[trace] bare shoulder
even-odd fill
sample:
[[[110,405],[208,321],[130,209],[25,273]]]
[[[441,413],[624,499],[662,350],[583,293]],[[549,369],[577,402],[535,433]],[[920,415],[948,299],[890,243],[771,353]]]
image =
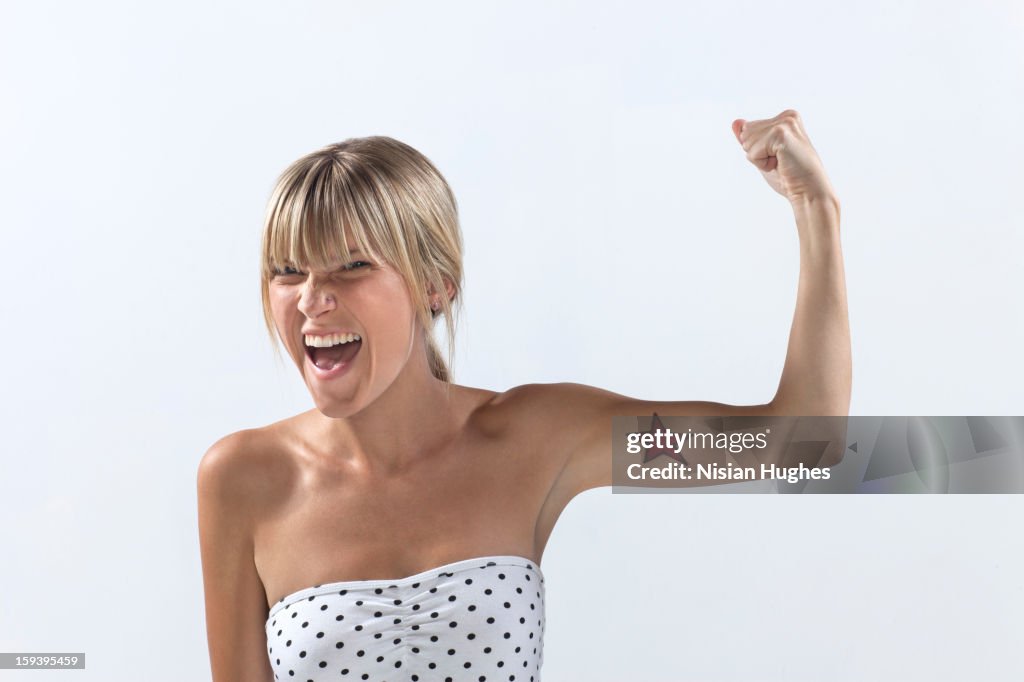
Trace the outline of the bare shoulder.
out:
[[[244,429],[222,437],[211,445],[200,460],[199,469],[199,480],[213,485],[226,486],[251,469],[252,463],[258,459],[256,451],[264,445],[265,437],[261,429]]]
[[[274,462],[275,433],[269,426],[239,430],[220,438],[210,446],[200,460],[197,473],[197,485],[200,493],[219,500],[224,507],[234,509],[236,513],[248,511],[251,503],[270,492],[269,488],[274,480],[268,469]]]
[[[527,409],[557,405],[567,399],[585,398],[604,392],[599,389],[581,384],[566,382],[556,383],[529,383],[512,387],[503,392],[496,393],[492,401],[495,404],[501,404],[520,409]]]
[[[554,426],[566,425],[566,419],[570,423],[586,421],[593,409],[613,405],[628,398],[606,390],[582,384],[569,382],[535,383],[519,385],[495,396],[493,404],[500,405],[521,419],[528,420],[539,426],[550,424]]]
[[[553,383],[532,383],[516,386],[495,395],[488,403],[486,413],[496,429],[500,425],[518,432],[523,438],[545,446],[542,450],[568,456],[578,444],[580,434],[600,430],[601,422],[594,419],[594,415],[613,411],[620,402],[628,399],[614,393],[587,385],[569,382]],[[605,437],[602,430],[599,437]]]
[[[215,442],[207,449],[200,462],[199,471],[207,478],[213,477],[218,479],[234,473],[246,463],[254,448],[259,446],[262,439],[259,429],[244,429],[222,437]]]

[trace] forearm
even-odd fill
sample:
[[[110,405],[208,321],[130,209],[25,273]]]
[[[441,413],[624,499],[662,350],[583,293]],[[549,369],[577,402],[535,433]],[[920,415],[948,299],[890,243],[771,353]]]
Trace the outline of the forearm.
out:
[[[800,272],[796,309],[789,339],[787,354],[778,390],[772,403],[783,415],[848,415],[852,378],[851,346],[844,270],[840,239],[840,208],[836,200],[794,202],[794,209],[800,241]]]

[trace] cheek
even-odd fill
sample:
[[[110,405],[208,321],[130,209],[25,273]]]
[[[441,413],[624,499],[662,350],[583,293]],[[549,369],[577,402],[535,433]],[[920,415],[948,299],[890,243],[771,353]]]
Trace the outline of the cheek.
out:
[[[296,302],[293,298],[285,293],[271,291],[271,294],[269,298],[271,317],[279,336],[287,343],[291,335],[290,330],[294,328],[296,324],[295,319],[298,314]]]
[[[382,278],[372,283],[368,282],[366,287],[355,287],[350,293],[354,302],[358,299],[358,304],[365,314],[371,315],[376,323],[383,323],[390,327],[401,326],[406,326],[414,311],[409,292],[401,278],[396,276],[389,278]]]
[[[280,296],[275,297],[271,297],[270,306],[272,317],[279,330],[288,318],[289,312],[289,306],[284,302]]]
[[[400,357],[407,354],[413,342],[415,327],[415,312],[407,290],[400,282],[388,282],[386,286],[380,286],[367,289],[360,301],[360,307],[363,313],[368,332],[376,331],[378,343],[372,344],[389,357]]]

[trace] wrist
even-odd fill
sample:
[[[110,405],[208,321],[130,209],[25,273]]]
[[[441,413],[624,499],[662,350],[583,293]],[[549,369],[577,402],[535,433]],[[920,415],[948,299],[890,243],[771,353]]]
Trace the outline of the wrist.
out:
[[[833,193],[812,195],[801,195],[790,199],[794,213],[800,238],[813,243],[828,241],[839,236],[840,230],[841,206],[838,197]]]
[[[794,210],[798,212],[825,211],[835,213],[837,221],[841,209],[841,205],[838,196],[833,192],[829,191],[815,194],[801,194],[790,198],[790,203]]]

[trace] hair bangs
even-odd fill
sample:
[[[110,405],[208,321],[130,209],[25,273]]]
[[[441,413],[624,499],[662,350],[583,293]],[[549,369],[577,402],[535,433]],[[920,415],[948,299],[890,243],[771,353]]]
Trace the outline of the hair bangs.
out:
[[[353,258],[350,247],[358,248],[366,257],[387,260],[377,235],[384,231],[379,225],[372,225],[375,211],[361,211],[357,198],[341,179],[333,161],[324,158],[320,168],[312,168],[306,176],[294,178],[299,181],[280,188],[279,199],[268,217],[264,238],[262,273],[265,278],[272,277],[275,270],[287,266],[303,270],[328,270],[337,267],[339,260],[347,262]],[[354,244],[349,244],[346,235],[350,235]]]

